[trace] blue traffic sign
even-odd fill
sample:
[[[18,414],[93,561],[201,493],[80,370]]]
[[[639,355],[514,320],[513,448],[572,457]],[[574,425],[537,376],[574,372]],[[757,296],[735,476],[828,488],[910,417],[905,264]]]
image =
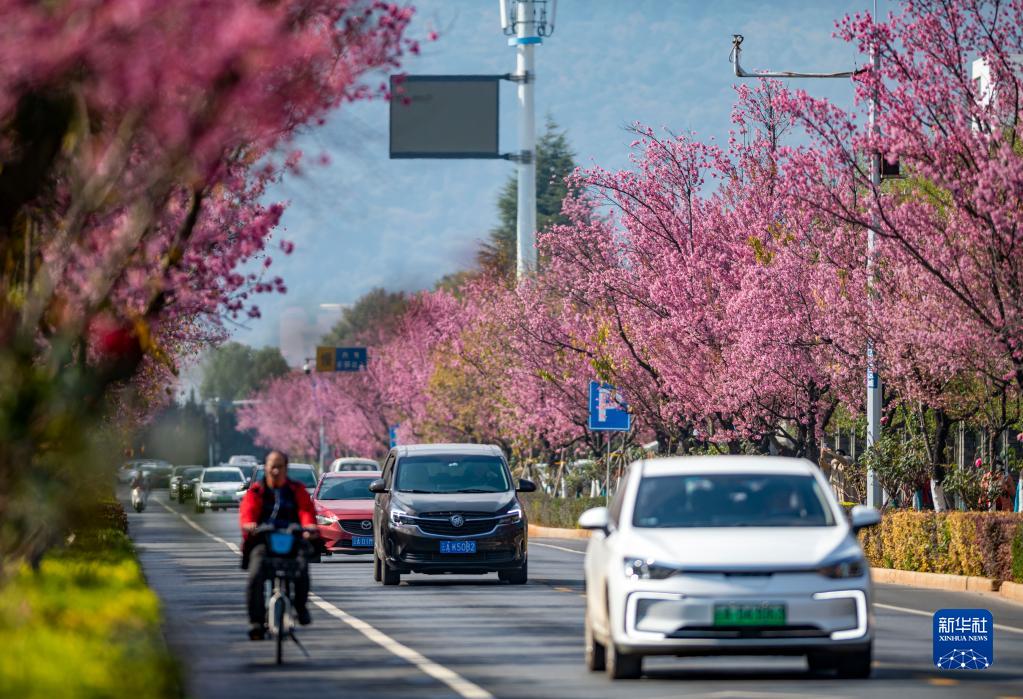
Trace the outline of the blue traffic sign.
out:
[[[389,427],[389,440],[391,449],[398,446],[398,438],[397,431],[400,425],[394,425]]]
[[[363,347],[330,347],[323,346],[317,347],[316,362],[316,370],[322,372],[359,371],[366,368],[367,362],[367,349]]]
[[[588,428],[592,431],[628,431],[631,426],[631,416],[628,410],[628,406],[617,389],[613,386],[595,381],[591,381],[589,385],[589,407]]]

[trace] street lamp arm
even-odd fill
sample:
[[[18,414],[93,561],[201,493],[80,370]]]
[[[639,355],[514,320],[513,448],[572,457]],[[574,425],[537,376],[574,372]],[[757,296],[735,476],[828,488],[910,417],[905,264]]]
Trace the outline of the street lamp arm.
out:
[[[732,43],[733,47],[728,60],[732,63],[735,76],[742,78],[818,78],[822,79],[835,78],[849,78],[866,72],[870,68],[862,67],[852,71],[846,71],[827,73],[813,73],[786,71],[763,71],[749,72],[743,69],[740,64],[741,45],[744,39],[743,35],[735,34]]]

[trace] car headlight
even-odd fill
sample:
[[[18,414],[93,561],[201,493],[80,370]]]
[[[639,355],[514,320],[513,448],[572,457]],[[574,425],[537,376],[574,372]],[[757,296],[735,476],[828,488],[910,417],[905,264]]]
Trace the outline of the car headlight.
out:
[[[522,521],[522,509],[518,506],[516,506],[499,516],[499,524],[504,525],[518,523]]]
[[[405,511],[393,505],[390,511],[390,519],[393,524],[399,526],[407,526],[415,524],[414,518]]]
[[[624,573],[626,577],[635,580],[645,580],[652,579],[656,580],[665,579],[681,572],[677,567],[661,563],[651,559],[628,557],[624,559]]]
[[[315,519],[318,525],[328,526],[337,523],[337,517],[332,515],[327,515],[317,514]]]
[[[822,566],[817,569],[818,574],[829,578],[836,579],[855,578],[862,577],[866,571],[866,565],[863,558],[856,556],[847,558]]]

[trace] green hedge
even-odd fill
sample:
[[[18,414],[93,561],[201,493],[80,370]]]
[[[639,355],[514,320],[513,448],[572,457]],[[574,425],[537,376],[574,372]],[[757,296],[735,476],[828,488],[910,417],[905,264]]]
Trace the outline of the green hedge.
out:
[[[537,493],[522,497],[527,511],[528,521],[532,524],[546,527],[569,528],[576,528],[579,516],[587,509],[606,505],[604,497],[594,498],[557,498]]]
[[[97,509],[98,519],[109,526],[78,531],[70,545],[45,555],[36,571],[26,566],[12,572],[0,589],[0,634],[5,640],[0,657],[0,694],[24,699],[60,697],[64,699],[165,699],[182,696],[179,671],[163,641],[160,629],[161,616],[158,598],[146,584],[132,546],[113,507],[108,503]]]
[[[1023,515],[1010,513],[965,512],[924,512],[898,510],[884,513],[880,526],[862,531],[859,536],[871,566],[905,570],[977,576],[1023,583]]]

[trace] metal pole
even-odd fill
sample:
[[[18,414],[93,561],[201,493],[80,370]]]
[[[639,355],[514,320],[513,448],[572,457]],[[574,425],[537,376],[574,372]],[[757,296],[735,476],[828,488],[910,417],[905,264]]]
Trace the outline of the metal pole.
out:
[[[607,453],[606,470],[605,493],[605,504],[609,504],[610,494],[610,485],[611,463],[611,443],[613,432],[608,431],[607,434]]]
[[[867,370],[867,448],[879,443],[881,435],[882,389],[880,377],[876,370],[875,355],[872,341],[868,341],[866,350]],[[867,238],[868,317],[873,292],[872,281],[874,271],[875,231],[878,225],[878,217],[875,209]],[[883,503],[884,495],[874,469],[869,469],[867,475],[867,506],[880,507]],[[879,135],[880,129],[878,116],[880,108],[878,90],[875,86],[869,114],[869,128],[875,137]],[[881,182],[881,152],[874,152],[871,156],[871,178],[872,188],[877,192]],[[871,62],[875,80],[879,74],[880,60],[878,48],[875,43],[871,50]],[[874,0],[872,18],[876,18],[877,4]]]
[[[534,55],[535,46],[541,42],[537,34],[533,0],[520,0],[516,5],[516,29],[517,66],[516,75],[519,79],[517,92],[519,111],[519,150],[517,192],[517,249],[516,272],[519,279],[536,269],[535,235],[536,227],[536,187],[534,89],[535,78]]]

